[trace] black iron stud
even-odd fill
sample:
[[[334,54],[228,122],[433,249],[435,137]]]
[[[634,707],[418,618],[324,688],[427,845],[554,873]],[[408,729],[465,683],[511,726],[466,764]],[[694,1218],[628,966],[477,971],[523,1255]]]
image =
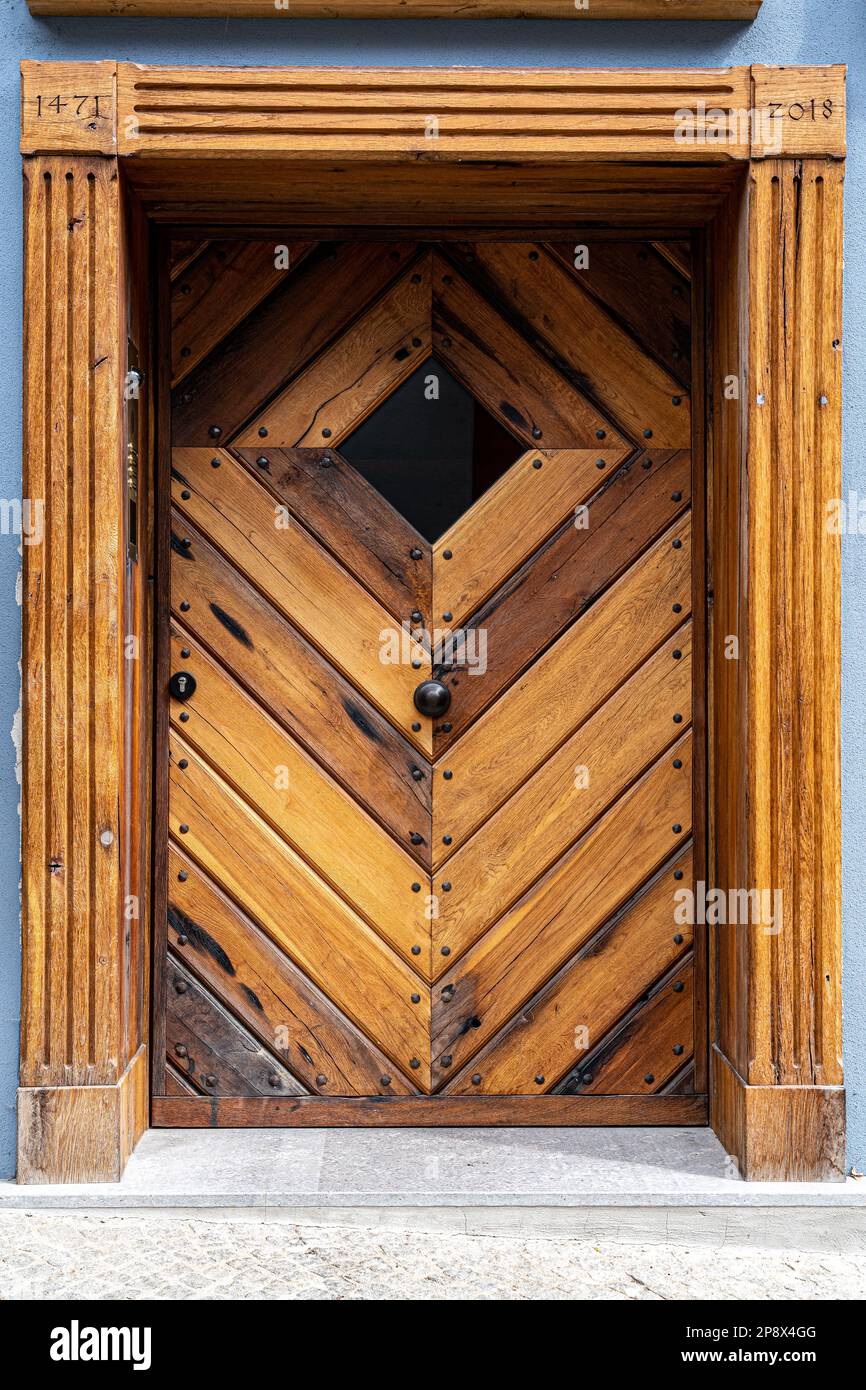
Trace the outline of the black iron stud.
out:
[[[190,715],[189,717],[189,712],[185,711],[180,714],[180,722],[188,722]]]
[[[189,648],[181,648],[181,654],[182,658],[187,659],[189,658],[191,654]]]
[[[442,731],[445,733],[450,733],[453,727],[452,723],[449,721],[442,724]]]
[[[188,877],[188,873],[185,869],[178,872],[178,880],[182,882],[187,881]]]
[[[534,1079],[535,1080],[535,1084],[540,1085],[544,1084],[545,1078],[542,1074],[537,1074]]]
[[[324,428],[322,431],[322,436],[325,438],[329,438],[332,436],[332,432],[330,428]]]
[[[411,948],[411,953],[416,956],[421,953],[421,949],[420,945],[413,945]]]
[[[176,1054],[181,1057],[187,1057],[187,1048],[184,1044],[180,1043],[176,1045],[175,1050]]]
[[[447,549],[442,552],[444,560],[451,560],[453,552],[449,549]]]
[[[188,988],[187,982],[181,979],[177,979],[175,982],[175,989],[178,994],[186,993]]]
[[[442,340],[442,345],[446,348],[450,348],[452,344],[452,340],[448,337],[444,337]]]
[[[185,770],[188,766],[188,760],[184,758],[179,761],[178,765],[181,770]]]
[[[319,1073],[316,1078],[316,1084],[321,1087],[327,1085],[327,1077]]]
[[[410,551],[410,557],[416,560],[422,558],[422,550],[417,547],[413,547]]]
[[[476,1073],[472,1075],[471,1080],[472,1084],[476,1086],[481,1084],[481,1074]]]
[[[591,1072],[586,1072],[582,1074],[581,1079],[582,1084],[591,1084],[593,1080],[593,1076]]]
[[[537,426],[533,426],[531,433],[534,439],[538,439],[542,438],[542,432],[541,428]]]
[[[682,760],[676,757],[673,761],[673,767],[678,770],[682,768]]]
[[[413,893],[417,893],[421,891],[421,884],[416,882],[411,885],[411,889]]]
[[[652,1084],[655,1080],[655,1076],[651,1073],[646,1074],[644,1079],[646,1084]]]
[[[672,652],[673,659],[679,660],[682,656],[682,653],[680,649],[674,649],[673,654]]]
[[[455,986],[453,984],[449,984],[442,989],[441,994],[441,998],[446,1002],[450,1002],[455,990]]]
[[[445,274],[442,278],[444,284],[449,285],[453,282],[453,277],[449,274]]]
[[[440,1063],[443,1068],[447,1068],[451,1066],[452,1062],[452,1055],[448,1054],[441,1057]]]
[[[653,437],[653,433],[652,429],[646,428],[643,433],[644,438],[649,439]]]
[[[682,542],[680,538],[675,538],[672,543],[672,547],[675,549],[678,549],[682,547]]]
[[[417,732],[421,730],[421,726],[420,722],[413,722],[411,726],[412,731]]]
[[[421,998],[420,994],[414,992],[411,996],[411,1002],[414,1004],[418,1004]]]
[[[421,660],[413,660],[411,664],[413,669],[420,669],[422,665]]]
[[[683,870],[678,869],[674,871],[674,877],[676,881],[682,880],[683,876]]]
[[[380,1076],[380,1084],[383,1086],[390,1086],[391,1082],[391,1078],[388,1074]]]
[[[423,779],[423,772],[417,767],[412,769],[412,779],[418,781]]]
[[[679,614],[682,610],[682,604],[678,603],[672,604],[672,611]]]
[[[185,358],[191,356],[191,349],[187,346],[181,347],[181,357]]]
[[[268,1076],[268,1084],[273,1088],[280,1086],[280,1079],[278,1074],[274,1073],[270,1073]]]
[[[412,1058],[410,1062],[411,1069],[418,1069],[420,1066],[420,1061],[416,1058]]]
[[[450,892],[452,887],[451,882],[449,881],[444,881],[441,886],[443,892]]]
[[[412,342],[412,346],[417,348],[421,346],[422,340],[416,337],[413,337]]]
[[[177,938],[178,945],[183,946],[187,945],[189,939],[187,935],[183,933],[180,933]]]
[[[672,403],[675,407],[681,404],[681,396],[672,396]]]
[[[683,717],[681,713],[675,713],[673,716],[673,722],[677,724],[681,723]]]
[[[448,845],[452,844],[452,836],[446,834],[443,838],[443,844]]]
[[[410,842],[415,845],[421,844],[423,841],[423,837],[416,832],[412,832],[410,836]]]
[[[684,939],[683,934],[679,933],[673,935],[673,940],[675,944],[682,944]]]
[[[422,622],[422,615],[420,611],[416,609],[417,610],[412,611],[411,616],[412,621],[418,623]]]
[[[673,984],[673,991],[678,993],[683,991],[684,987],[683,982],[678,981]]]
[[[190,548],[192,543],[190,538],[184,537],[181,543],[183,548],[186,549]]]
[[[443,771],[443,776],[444,780],[451,780],[453,776],[453,772],[447,769]]]
[[[184,823],[179,826],[179,830],[180,834],[184,835],[188,833],[189,828],[187,824]]]
[[[209,429],[208,433],[210,437],[214,438],[218,438],[221,436],[222,430],[218,425],[212,425]]]
[[[448,612],[443,613],[443,621],[451,622],[453,618],[453,615],[451,611],[446,611]]]
[[[604,459],[599,458],[596,463],[597,469],[602,470],[606,467],[606,463]]]
[[[190,603],[187,601],[182,601],[180,605],[181,611],[185,612],[190,610]]]
[[[261,426],[258,431],[259,437],[264,438],[268,437],[268,431],[267,427]]]
[[[263,455],[256,458],[256,462],[257,466],[262,469],[268,469],[269,465],[269,459]]]
[[[211,1087],[215,1086],[217,1081],[217,1077],[213,1074],[207,1074],[204,1079],[207,1086]]]
[[[445,957],[450,956],[451,951],[450,947],[444,946],[441,949],[441,955]]]
[[[678,502],[682,499],[682,495],[681,491],[676,491],[671,494],[671,500]]]
[[[603,429],[598,429],[596,432],[596,439],[603,440],[606,436],[606,431]]]
[[[537,459],[533,460],[532,467],[537,470],[541,469],[543,465],[543,461],[539,458],[535,458]]]
[[[187,490],[183,490],[181,493],[182,500],[189,500],[192,494]]]
[[[682,830],[682,827],[680,823],[674,823],[672,826],[672,831],[676,834],[680,834]]]
[[[211,459],[211,468],[218,469],[221,465],[221,459],[217,456],[213,456]]]
[[[684,1048],[682,1044],[677,1044],[673,1046],[673,1053],[678,1056],[683,1054]]]

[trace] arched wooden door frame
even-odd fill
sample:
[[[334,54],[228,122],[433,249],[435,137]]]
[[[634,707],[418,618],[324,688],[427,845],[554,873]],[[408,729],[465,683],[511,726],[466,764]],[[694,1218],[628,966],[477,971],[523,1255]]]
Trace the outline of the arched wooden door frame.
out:
[[[710,928],[710,1123],[746,1178],[841,1179],[844,1169],[840,972],[839,542],[824,520],[841,484],[841,304],[844,69],[768,68],[658,72],[140,68],[129,63],[23,64],[22,126],[25,184],[25,497],[42,510],[44,529],[24,550],[23,950],[19,1181],[116,1180],[148,1120],[148,1068],[152,674],[150,631],[153,530],[152,233],[158,224],[321,229],[352,225],[500,229],[700,231],[707,251],[706,359],[709,883],[726,890],[782,890],[782,930],[746,925]]]

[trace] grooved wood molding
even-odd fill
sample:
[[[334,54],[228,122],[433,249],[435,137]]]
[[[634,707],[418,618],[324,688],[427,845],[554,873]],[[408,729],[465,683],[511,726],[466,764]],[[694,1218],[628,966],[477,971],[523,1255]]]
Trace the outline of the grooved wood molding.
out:
[[[434,243],[453,268],[469,244],[492,300],[502,308],[497,270],[512,243],[533,244],[535,274],[578,241],[661,246],[682,280],[683,239],[693,266],[692,321],[705,327],[693,355],[690,446],[698,468],[689,527],[706,544],[691,569],[691,623],[705,662],[706,699],[693,708],[697,876],[728,893],[781,890],[785,907],[778,932],[752,922],[699,926],[707,1004],[694,1038],[704,1049],[710,1123],[745,1178],[829,1180],[845,1175],[840,962],[839,537],[826,529],[827,502],[841,494],[841,303],[845,119],[844,68],[761,67],[660,72],[173,68],[110,62],[42,64],[22,64],[22,151],[25,157],[24,496],[44,500],[45,544],[24,547],[23,946],[19,1175],[23,1181],[114,1180],[149,1121],[212,1126],[246,1123],[320,1126],[327,1096],[266,1093],[251,1096],[167,1094],[150,1111],[151,940],[167,849],[152,772],[168,704],[154,649],[154,607],[169,550],[157,529],[172,445],[161,409],[171,381],[167,240],[192,259],[196,246],[259,242],[357,242],[366,267],[386,243]],[[238,488],[258,465],[261,410],[278,414],[286,448],[306,448],[294,427],[292,388],[318,401],[315,360],[299,383],[276,381],[236,417],[237,432],[175,439],[214,488],[213,450],[227,448]],[[196,317],[191,270],[188,319],[176,348],[184,411],[195,411],[199,380],[225,411],[256,375],[210,373],[201,343],[219,324]],[[548,1123],[646,1123],[645,1104],[677,1098],[631,1093],[531,1095]],[[339,1095],[338,1124],[383,1124],[409,1106],[411,1124],[442,1124],[429,1095]],[[138,415],[137,560],[129,556],[129,417],[123,393],[131,343],[150,383]],[[452,1124],[485,1124],[485,1094],[443,1094]],[[219,321],[238,333],[260,300],[248,274]],[[481,577],[455,558],[453,607]],[[589,381],[602,353],[584,333],[575,345]],[[686,416],[663,391],[655,414],[674,430]],[[636,395],[625,392],[615,426],[630,437]],[[352,267],[349,288],[366,294],[370,275]],[[623,322],[635,307],[616,281]],[[300,271],[314,283],[318,263],[312,251]],[[263,306],[275,292],[264,260]],[[539,476],[553,476],[557,439]]]
[[[753,20],[763,0],[27,0],[31,13],[39,15],[116,15],[130,17],[327,18],[405,18],[534,19]]]

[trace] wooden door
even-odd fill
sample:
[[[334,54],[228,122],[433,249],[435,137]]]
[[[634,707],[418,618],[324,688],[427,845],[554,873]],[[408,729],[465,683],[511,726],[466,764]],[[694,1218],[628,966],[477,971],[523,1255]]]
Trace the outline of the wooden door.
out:
[[[165,823],[156,827],[157,871],[165,892],[159,926],[154,1123],[667,1123],[705,1120],[704,945],[674,897],[703,871],[701,712],[704,629],[700,612],[702,539],[693,517],[691,288],[689,244],[625,240],[591,243],[358,241],[275,244],[274,240],[174,241],[171,245],[171,444],[160,686]],[[415,692],[432,682],[429,709]]]

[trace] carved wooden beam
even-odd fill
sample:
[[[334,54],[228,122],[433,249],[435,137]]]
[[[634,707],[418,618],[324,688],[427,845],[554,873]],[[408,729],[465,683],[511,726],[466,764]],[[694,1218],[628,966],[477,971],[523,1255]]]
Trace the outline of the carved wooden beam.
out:
[[[495,19],[500,18],[553,19],[729,20],[750,21],[757,16],[762,0],[460,0],[339,0],[28,0],[30,12],[39,15],[118,15],[127,17],[308,18],[430,19],[437,18]]]

